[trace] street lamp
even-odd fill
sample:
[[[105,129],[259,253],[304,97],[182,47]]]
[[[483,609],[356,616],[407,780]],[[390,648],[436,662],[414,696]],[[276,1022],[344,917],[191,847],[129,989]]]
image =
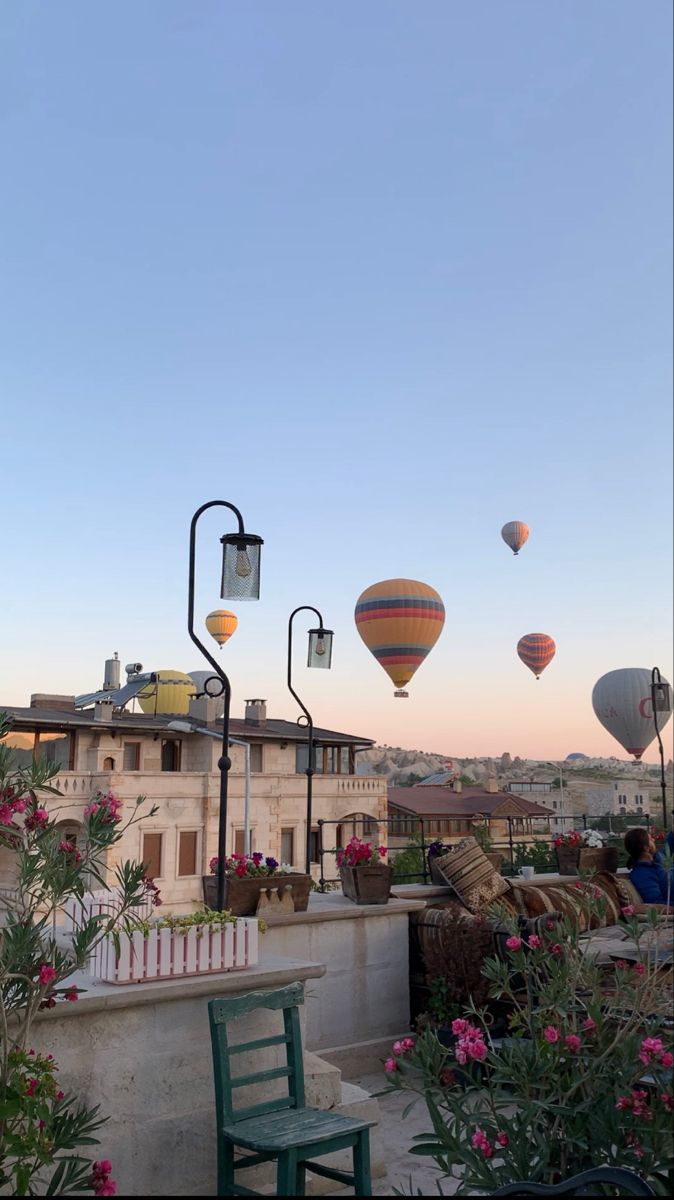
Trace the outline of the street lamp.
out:
[[[229,743],[243,747],[245,752],[244,803],[244,854],[249,855],[251,851],[250,820],[250,800],[251,764],[250,743],[241,739],[230,736]],[[220,734],[216,731],[195,726],[187,721],[175,720],[168,723],[167,728],[177,732],[198,734],[210,737],[220,741]]]
[[[664,758],[664,748],[658,722],[658,712],[670,713],[671,709],[671,700],[669,684],[663,682],[658,667],[653,667],[651,674],[651,696],[654,725],[659,748],[661,771],[661,791],[663,818],[663,831],[667,833],[666,781]]]
[[[311,611],[318,617],[319,627],[308,631],[309,636],[307,666],[311,668],[330,668],[331,664],[333,631],[325,629],[321,612],[312,606],[299,606],[290,615],[288,625],[287,683],[290,691],[302,710],[305,718],[308,732],[307,741],[307,766],[305,771],[307,778],[306,842],[305,853],[305,873],[310,875],[311,861],[312,788],[312,779],[314,772],[313,720],[308,710],[292,687],[292,626],[294,618],[300,611]],[[298,725],[303,719],[299,717]]]
[[[203,505],[194,513],[190,528],[188,608],[188,631],[191,638],[218,675],[223,685],[224,701],[222,743],[222,753],[218,763],[220,774],[220,797],[218,837],[217,902],[218,912],[223,910],[225,885],[224,862],[226,853],[228,772],[232,764],[228,754],[231,687],[229,680],[221,666],[199,639],[194,630],[194,610],[196,531],[197,522],[205,511],[214,507],[226,507],[237,517],[239,531],[220,538],[223,550],[220,598],[234,600],[255,600],[259,598],[259,579],[262,538],[245,532],[242,515],[232,503],[216,499]]]

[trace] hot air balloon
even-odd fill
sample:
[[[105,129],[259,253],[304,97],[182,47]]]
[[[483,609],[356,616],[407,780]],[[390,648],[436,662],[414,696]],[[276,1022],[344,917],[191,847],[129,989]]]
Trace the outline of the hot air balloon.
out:
[[[525,523],[517,521],[512,521],[505,524],[501,531],[501,536],[508,546],[512,549],[514,554],[517,555],[519,551],[526,542],[529,536],[529,528]]]
[[[535,675],[537,679],[554,657],[556,650],[555,642],[550,636],[543,633],[531,633],[521,638],[518,643],[517,648],[518,655],[522,661]]]
[[[181,715],[189,712],[189,701],[196,693],[195,683],[188,674],[172,670],[156,671],[157,683],[148,683],[137,695],[142,712],[148,715],[161,714]]]
[[[595,714],[600,722],[627,752],[639,760],[656,735],[653,713],[651,687],[651,671],[643,668],[625,668],[608,672],[596,682],[592,694],[592,703]],[[671,708],[658,708],[658,729],[662,730],[671,716]],[[663,679],[663,683],[669,688],[667,681]]]
[[[441,635],[445,617],[444,604],[439,594],[428,584],[410,579],[393,579],[377,583],[367,588],[358,599],[355,610],[355,620],[358,631],[365,644],[395,684],[397,697],[408,697],[404,688]]]
[[[214,610],[206,616],[205,624],[208,631],[220,647],[224,645],[235,631],[238,624],[238,620],[235,614],[227,610]]]

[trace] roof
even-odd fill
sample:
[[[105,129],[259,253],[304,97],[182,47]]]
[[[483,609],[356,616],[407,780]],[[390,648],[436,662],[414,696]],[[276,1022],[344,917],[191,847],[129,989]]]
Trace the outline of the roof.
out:
[[[488,792],[479,788],[465,788],[460,792],[455,792],[445,786],[440,785],[420,788],[388,787],[388,804],[418,816],[451,816],[502,815],[507,815],[535,817],[551,817],[555,815],[551,810],[508,792]]]
[[[62,732],[71,729],[89,729],[147,733],[163,731],[173,733],[168,724],[174,720],[188,721],[195,731],[206,730],[222,732],[222,724],[220,720],[210,724],[187,715],[179,716],[175,714],[151,715],[122,713],[103,720],[95,720],[92,710],[77,711],[66,709],[6,706],[0,705],[0,712],[5,711],[13,720],[14,727],[18,730],[38,727]],[[307,740],[306,727],[290,721],[269,719],[261,726],[239,719],[230,719],[230,736],[259,741],[283,741],[303,743]],[[356,746],[365,748],[374,745],[374,739],[326,729],[314,726],[314,738],[321,743]]]

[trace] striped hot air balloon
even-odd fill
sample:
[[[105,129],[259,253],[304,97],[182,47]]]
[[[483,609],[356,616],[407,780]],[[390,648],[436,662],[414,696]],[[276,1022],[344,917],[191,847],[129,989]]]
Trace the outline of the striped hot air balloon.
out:
[[[532,633],[520,638],[517,647],[517,653],[521,660],[535,675],[537,679],[554,657],[556,650],[555,642],[550,636],[543,633]]]
[[[438,592],[429,585],[418,581],[406,579],[393,579],[377,583],[367,588],[358,599],[355,610],[355,620],[358,631],[365,644],[389,676],[397,689],[394,695],[406,697],[407,693],[404,688],[435,644],[441,634],[445,618],[444,604]]]
[[[237,628],[238,622],[236,615],[228,610],[214,610],[205,618],[205,624],[208,631],[220,647],[226,643]]]
[[[505,524],[501,531],[501,536],[508,546],[512,549],[514,554],[517,555],[519,551],[526,542],[529,536],[529,528],[524,522],[516,521],[512,521]]]

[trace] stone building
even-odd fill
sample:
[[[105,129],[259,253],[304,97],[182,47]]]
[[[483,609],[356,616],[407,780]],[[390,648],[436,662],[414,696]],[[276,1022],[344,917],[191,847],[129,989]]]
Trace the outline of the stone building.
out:
[[[76,840],[81,833],[84,809],[96,791],[111,792],[124,802],[123,814],[130,814],[137,796],[146,796],[145,810],[157,806],[157,813],[132,826],[110,854],[108,870],[124,859],[143,860],[159,886],[165,906],[175,911],[190,911],[203,900],[201,879],[217,849],[222,725],[213,699],[191,699],[187,713],[181,716],[128,713],[102,701],[78,710],[73,696],[33,695],[29,707],[2,706],[14,722],[8,740],[24,762],[36,752],[59,764],[58,786],[62,795],[47,798],[44,805],[56,815],[65,835]],[[251,847],[303,870],[305,861],[307,733],[294,722],[268,718],[264,700],[247,701],[244,718],[230,721],[230,736],[250,746],[250,777],[249,822]],[[318,820],[323,819],[324,847],[334,850],[339,836],[357,816],[375,821],[387,818],[386,783],[381,778],[356,775],[357,752],[374,744],[370,738],[315,727],[316,754],[312,814],[312,873],[318,874]],[[244,850],[245,745],[230,745],[227,852]],[[12,886],[8,874],[9,851],[0,855],[0,885]],[[327,861],[326,876],[334,872],[332,855]]]

